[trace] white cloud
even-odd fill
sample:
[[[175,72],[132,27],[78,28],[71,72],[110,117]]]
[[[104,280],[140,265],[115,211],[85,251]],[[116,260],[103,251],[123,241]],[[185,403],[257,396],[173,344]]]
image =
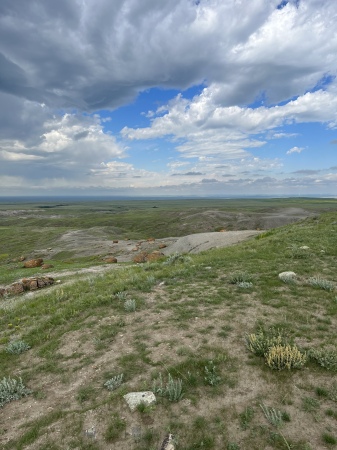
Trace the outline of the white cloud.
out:
[[[286,154],[299,153],[301,153],[304,149],[305,148],[300,148],[296,146],[292,148],[286,152]]]

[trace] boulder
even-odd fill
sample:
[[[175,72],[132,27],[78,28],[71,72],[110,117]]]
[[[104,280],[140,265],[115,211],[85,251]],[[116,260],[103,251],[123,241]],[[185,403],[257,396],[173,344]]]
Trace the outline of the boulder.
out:
[[[43,259],[41,258],[37,258],[39,259],[35,259],[29,260],[25,262],[23,267],[26,268],[34,268],[42,266],[43,262]]]
[[[278,278],[282,281],[287,282],[289,280],[295,280],[297,275],[296,274],[295,272],[289,271],[284,271],[286,272],[279,273]]]
[[[117,263],[117,258],[113,257],[108,257],[103,259],[105,260],[104,261],[107,263]]]
[[[22,282],[16,282],[12,284],[6,289],[6,293],[10,295],[14,295],[21,294],[23,291],[24,293],[24,287]]]
[[[163,243],[159,245],[159,249],[162,249],[167,247],[167,245]]]
[[[157,260],[164,256],[164,254],[158,251],[155,251],[147,255],[146,260],[147,261],[152,262]]]
[[[148,253],[146,252],[141,252],[133,257],[133,262],[138,263],[145,263],[147,260]]]
[[[151,391],[146,391],[142,392],[132,392],[128,394],[124,395],[124,397],[123,397],[128,405],[131,411],[134,411],[137,407],[139,405],[143,403],[147,406],[148,406],[156,402],[156,398],[153,392]]]
[[[115,244],[119,242],[118,240],[113,240],[113,244],[114,242]]]

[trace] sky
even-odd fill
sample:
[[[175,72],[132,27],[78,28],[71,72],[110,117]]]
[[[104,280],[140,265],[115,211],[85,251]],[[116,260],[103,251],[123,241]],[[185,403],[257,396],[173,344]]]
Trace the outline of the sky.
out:
[[[263,195],[280,196],[337,195],[337,0],[28,0],[0,0],[0,196],[47,195],[138,196],[185,196],[214,197]]]

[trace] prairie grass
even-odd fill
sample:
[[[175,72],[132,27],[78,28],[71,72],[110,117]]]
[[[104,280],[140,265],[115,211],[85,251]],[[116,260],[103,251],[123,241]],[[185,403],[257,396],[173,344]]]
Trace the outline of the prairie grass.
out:
[[[169,264],[158,262],[135,267],[127,264],[100,274],[60,276],[61,284],[30,295],[0,300],[0,362],[3,377],[16,377],[18,373],[33,393],[3,405],[4,421],[0,426],[0,444],[4,449],[103,448],[110,446],[139,450],[160,448],[163,437],[170,431],[176,436],[176,450],[231,448],[245,450],[265,448],[304,450],[317,448],[316,442],[333,447],[337,394],[334,364],[335,332],[337,321],[336,291],[321,288],[315,289],[308,282],[280,283],[278,273],[290,270],[298,274],[298,280],[309,280],[312,276],[335,282],[337,214],[331,212],[263,233],[256,238],[234,246],[180,258]],[[77,206],[82,215],[82,222],[63,207],[65,221],[48,218],[48,209],[39,208],[48,225],[40,233],[36,230],[43,220],[32,215],[21,227],[10,218],[3,224],[9,229],[1,237],[0,278],[4,284],[35,272],[27,272],[10,260],[39,247],[56,245],[58,237],[67,230],[94,226],[95,216],[83,206]],[[172,235],[179,210],[165,209],[165,216],[151,221],[158,212],[152,210],[153,203],[143,204],[132,210],[122,203],[106,206],[112,213],[98,213],[96,224],[112,237],[144,237],[154,235],[159,223],[169,221],[166,231]],[[309,359],[302,371],[270,370],[264,356],[277,345],[295,347],[302,353],[308,352]],[[148,411],[129,413],[122,399],[125,393],[152,388],[153,379],[165,395],[158,395],[156,405]],[[80,258],[68,256],[66,262],[60,258],[57,269],[100,266],[99,258]],[[6,352],[8,344],[18,340],[29,343],[31,349],[18,355]],[[310,247],[309,257],[292,257],[290,250],[291,245]],[[136,442],[129,433],[136,419],[141,423],[141,434]],[[131,314],[123,308],[126,299],[136,299],[138,309]],[[122,384],[115,390],[104,384],[116,378],[119,374],[124,374]],[[268,411],[276,426],[265,415],[259,404],[272,406],[276,414]],[[253,211],[274,203],[242,203]],[[253,289],[238,289],[236,282],[250,283],[254,280]],[[30,412],[40,410],[42,415],[36,420],[28,420]],[[291,417],[298,417],[299,428],[284,412],[291,406]],[[99,429],[93,440],[84,430]],[[18,235],[23,229],[27,236],[27,245]],[[173,394],[170,402],[167,392],[169,383]],[[16,405],[20,405],[15,416],[12,412]],[[233,212],[238,203],[229,204]],[[337,206],[330,200],[326,207]],[[157,381],[162,373],[162,385]],[[288,205],[300,204],[289,200]]]

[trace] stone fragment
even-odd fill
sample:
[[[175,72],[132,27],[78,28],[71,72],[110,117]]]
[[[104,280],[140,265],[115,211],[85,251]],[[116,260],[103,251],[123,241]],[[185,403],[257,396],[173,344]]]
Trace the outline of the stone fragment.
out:
[[[159,249],[162,249],[167,247],[167,245],[163,243],[159,245]]]
[[[39,259],[33,259],[25,262],[23,267],[26,268],[33,268],[42,266],[43,262],[43,259],[41,258],[37,258]]]
[[[120,241],[116,240],[113,240],[113,243],[118,243]]]
[[[174,439],[174,437],[170,432],[165,438],[162,443],[160,450],[175,450]]]
[[[141,392],[132,392],[128,394],[124,395],[124,397],[123,397],[128,405],[131,411],[134,411],[137,407],[139,405],[143,403],[147,406],[148,406],[156,402],[156,398],[153,392],[149,391],[145,391]]]

